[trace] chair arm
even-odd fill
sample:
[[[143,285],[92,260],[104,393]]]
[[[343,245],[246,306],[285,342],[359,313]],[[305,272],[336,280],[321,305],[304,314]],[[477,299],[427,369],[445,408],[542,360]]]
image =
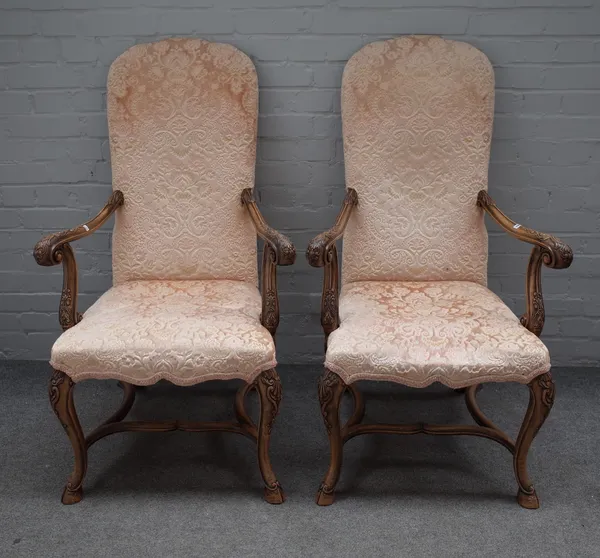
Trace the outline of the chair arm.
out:
[[[324,272],[321,302],[321,323],[325,336],[325,349],[327,345],[328,335],[339,327],[339,273],[336,241],[343,236],[347,224],[354,207],[358,205],[358,196],[356,190],[348,188],[343,204],[333,227],[312,239],[306,251],[306,256],[310,265],[314,267],[324,267]]]
[[[494,201],[484,189],[478,193],[477,204],[480,207],[497,223],[508,233],[522,241],[539,246],[542,252],[542,260],[545,265],[551,268],[560,269],[567,268],[571,265],[573,258],[573,253],[571,248],[563,241],[551,235],[533,230],[514,222],[501,211],[496,205]]]
[[[264,240],[271,248],[274,252],[275,260],[275,264],[284,266],[291,265],[295,262],[296,253],[295,248],[289,238],[288,238],[274,229],[268,226],[255,201],[253,195],[251,188],[247,188],[242,191],[241,198],[242,203],[248,210],[256,230],[258,236]]]
[[[307,248],[306,255],[309,264],[314,267],[323,267],[331,257],[330,253],[337,240],[343,236],[347,224],[353,209],[358,205],[358,196],[356,191],[352,188],[348,188],[343,204],[333,227],[317,236],[311,240]]]
[[[124,201],[124,197],[122,191],[116,190],[111,195],[103,209],[93,218],[87,222],[75,228],[47,235],[42,238],[35,246],[33,254],[37,263],[42,266],[51,266],[59,264],[62,260],[62,247],[70,242],[80,239],[92,234],[96,230],[103,225],[115,210],[122,205]]]
[[[75,325],[83,318],[77,311],[78,281],[77,266],[74,253],[71,247],[70,242],[90,235],[102,225],[124,202],[123,192],[117,190],[113,192],[104,208],[91,220],[75,228],[47,235],[40,240],[35,246],[33,254],[37,264],[44,266],[51,266],[63,263],[63,286],[59,308],[59,321],[63,331]]]
[[[280,314],[277,284],[277,265],[288,266],[295,262],[296,252],[292,242],[285,236],[268,226],[255,201],[251,188],[247,188],[242,191],[241,202],[247,208],[256,230],[258,236],[263,239],[265,243],[263,253],[261,280],[262,309],[260,319],[263,326],[274,336],[278,327]]]
[[[530,257],[527,269],[526,284],[526,310],[524,315],[520,318],[521,324],[538,337],[542,332],[545,320],[545,313],[541,280],[541,267],[542,263],[548,267],[558,269],[568,268],[571,264],[573,259],[572,249],[565,243],[556,237],[530,229],[514,222],[498,209],[495,203],[486,191],[482,190],[478,193],[477,204],[508,233],[520,240],[534,245]]]

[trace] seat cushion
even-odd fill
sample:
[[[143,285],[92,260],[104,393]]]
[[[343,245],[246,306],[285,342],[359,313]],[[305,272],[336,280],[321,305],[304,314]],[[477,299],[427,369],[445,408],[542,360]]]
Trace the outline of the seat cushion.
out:
[[[340,327],[329,336],[325,367],[340,375],[346,383],[362,380],[380,380],[391,381],[415,387],[423,387],[437,381],[454,388],[464,387],[486,381],[513,381],[525,383],[550,369],[549,353],[546,347],[536,336],[521,325],[518,319],[499,297],[480,284],[469,282],[393,282],[369,281],[345,284],[340,299]]]
[[[272,336],[260,323],[261,297],[256,287],[246,282],[227,280],[211,281],[139,281],[122,283],[110,289],[85,313],[81,322],[61,335],[52,348],[51,366],[68,374],[74,381],[90,378],[103,379],[117,379],[138,385],[149,385],[163,378],[179,385],[189,385],[213,379],[240,379],[251,381],[261,372],[275,366],[275,348]]]

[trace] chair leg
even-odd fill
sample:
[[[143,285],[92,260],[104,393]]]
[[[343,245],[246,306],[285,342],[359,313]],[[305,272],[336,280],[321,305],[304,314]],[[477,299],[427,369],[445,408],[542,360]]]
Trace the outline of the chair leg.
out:
[[[87,452],[85,438],[75,410],[73,395],[74,382],[63,372],[55,370],[50,380],[49,387],[49,394],[51,405],[67,434],[72,444],[75,460],[74,470],[68,479],[62,495],[62,504],[74,504],[82,500],[82,485],[87,469]]]
[[[319,382],[318,393],[325,426],[328,434],[330,446],[330,462],[329,467],[317,493],[316,503],[321,506],[327,506],[332,504],[334,500],[334,491],[339,477],[342,464],[343,446],[339,414],[339,409],[342,396],[347,387],[343,380],[336,374],[326,369]]]
[[[270,369],[261,373],[257,378],[256,385],[260,400],[260,416],[258,434],[258,457],[260,470],[265,486],[264,497],[267,502],[273,504],[282,504],[285,499],[284,492],[273,471],[269,456],[269,445],[272,426],[278,412],[282,394],[280,379],[275,369]]]
[[[529,509],[539,509],[539,500],[533,485],[527,473],[527,455],[531,444],[547,417],[553,405],[555,394],[555,385],[549,372],[535,378],[528,385],[530,392],[529,405],[515,445],[515,452],[513,461],[516,478],[519,485],[517,500],[522,507]]]

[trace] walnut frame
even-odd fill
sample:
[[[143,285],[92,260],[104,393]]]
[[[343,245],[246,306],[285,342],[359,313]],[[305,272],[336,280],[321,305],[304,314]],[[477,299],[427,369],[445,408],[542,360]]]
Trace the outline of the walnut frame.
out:
[[[464,388],[466,406],[476,425],[415,423],[411,424],[361,424],[365,411],[364,401],[356,385],[345,383],[339,375],[326,368],[318,384],[318,395],[330,447],[330,464],[316,495],[316,503],[324,507],[334,502],[335,488],[340,476],[344,444],[354,437],[368,433],[451,435],[468,435],[488,438],[507,448],[513,456],[513,466],[518,487],[517,502],[525,509],[538,509],[539,499],[527,471],[527,456],[530,446],[551,410],[555,396],[555,386],[550,373],[541,374],[527,384],[530,393],[529,404],[516,441],[514,441],[482,412],[475,397],[481,384]],[[539,337],[544,326],[544,309],[541,285],[541,264],[557,269],[568,268],[574,256],[569,246],[557,238],[516,224],[500,211],[488,193],[482,189],[477,196],[477,205],[487,213],[506,231],[520,240],[533,244],[526,277],[526,310],[521,319],[522,325]],[[325,348],[329,334],[339,326],[339,286],[336,241],[341,238],[353,210],[360,203],[356,191],[349,188],[334,227],[314,238],[309,244],[306,254],[309,264],[315,267],[325,267],[321,311],[321,321],[325,336]],[[353,395],[354,411],[344,426],[340,422],[339,410],[343,395],[347,390]]]
[[[534,245],[529,260],[526,277],[526,312],[521,318],[521,324],[538,336],[540,335],[543,329],[545,318],[544,304],[542,291],[541,270],[542,263],[550,268],[559,269],[565,269],[571,265],[573,258],[573,253],[571,248],[561,240],[551,235],[533,230],[514,222],[499,209],[487,191],[481,190],[478,194],[477,203],[504,231],[520,240]]]
[[[117,190],[112,193],[103,209],[92,219],[77,227],[45,236],[35,245],[33,254],[37,263],[42,266],[53,266],[63,262],[63,286],[59,308],[59,321],[63,330],[69,329],[78,323],[82,316],[77,311],[78,283],[78,275],[76,259],[70,243],[90,235],[103,225],[109,218],[124,202],[124,197],[121,191]]]
[[[177,420],[161,421],[124,421],[135,402],[136,386],[125,382],[118,382],[124,393],[121,405],[110,417],[85,437],[76,412],[73,395],[75,384],[68,375],[59,370],[54,370],[49,383],[49,396],[51,405],[71,442],[74,453],[74,468],[66,483],[61,500],[64,505],[78,503],[83,497],[82,485],[87,470],[88,450],[94,443],[107,436],[119,432],[165,432],[177,430],[191,432],[230,432],[243,435],[257,444],[258,462],[264,485],[264,499],[270,504],[282,504],[285,499],[284,492],[271,466],[269,455],[269,445],[272,427],[279,410],[282,394],[280,378],[273,367],[264,371],[252,381],[241,386],[236,394],[234,405],[235,421],[207,422]],[[71,328],[83,318],[77,311],[78,277],[76,261],[70,243],[93,233],[125,202],[123,192],[116,190],[110,197],[105,206],[96,217],[78,227],[43,237],[34,247],[34,258],[39,265],[48,266],[63,264],[63,287],[59,309],[59,321],[63,330]],[[244,189],[241,196],[241,203],[247,208],[258,235],[265,240],[261,287],[262,304],[261,323],[274,337],[279,321],[279,305],[277,293],[276,265],[292,265],[295,260],[295,248],[287,238],[267,225],[252,197],[252,190]],[[258,393],[260,404],[259,424],[255,424],[246,410],[245,401],[247,394],[254,390]]]
[[[293,265],[296,255],[295,248],[289,239],[268,225],[261,213],[254,199],[252,189],[248,188],[242,191],[241,202],[247,208],[258,235],[264,242],[261,278],[261,289],[262,303],[261,324],[274,336],[279,323],[279,304],[277,284],[277,265],[284,266]]]
[[[310,242],[305,255],[310,265],[314,267],[324,267],[324,278],[321,303],[321,322],[325,335],[325,348],[329,334],[339,326],[339,268],[336,243],[338,239],[342,238],[346,227],[353,210],[358,204],[358,193],[352,188],[348,188],[340,211],[333,227],[317,236]]]

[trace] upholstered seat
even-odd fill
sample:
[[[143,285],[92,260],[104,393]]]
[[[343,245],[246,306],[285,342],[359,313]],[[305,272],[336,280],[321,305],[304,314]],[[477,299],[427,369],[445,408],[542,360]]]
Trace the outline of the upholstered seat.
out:
[[[86,379],[116,378],[137,385],[151,385],[162,378],[179,385],[188,385],[213,379],[227,379],[238,378],[251,382],[260,372],[275,367],[275,348],[272,336],[260,323],[261,297],[257,288],[245,282],[226,280],[203,281],[132,281],[117,285],[104,294],[84,315],[84,319],[61,335],[52,349],[51,363],[54,368],[64,371],[75,381]]]
[[[396,382],[415,387],[423,387],[437,381],[452,387],[461,387],[486,381],[514,381],[526,383],[536,376],[551,369],[548,351],[538,337],[522,326],[517,318],[501,299],[485,287],[476,283],[456,281],[410,282],[363,281],[345,284],[340,299],[340,326],[329,336],[325,366],[337,374],[347,383],[363,380],[383,380]]]

